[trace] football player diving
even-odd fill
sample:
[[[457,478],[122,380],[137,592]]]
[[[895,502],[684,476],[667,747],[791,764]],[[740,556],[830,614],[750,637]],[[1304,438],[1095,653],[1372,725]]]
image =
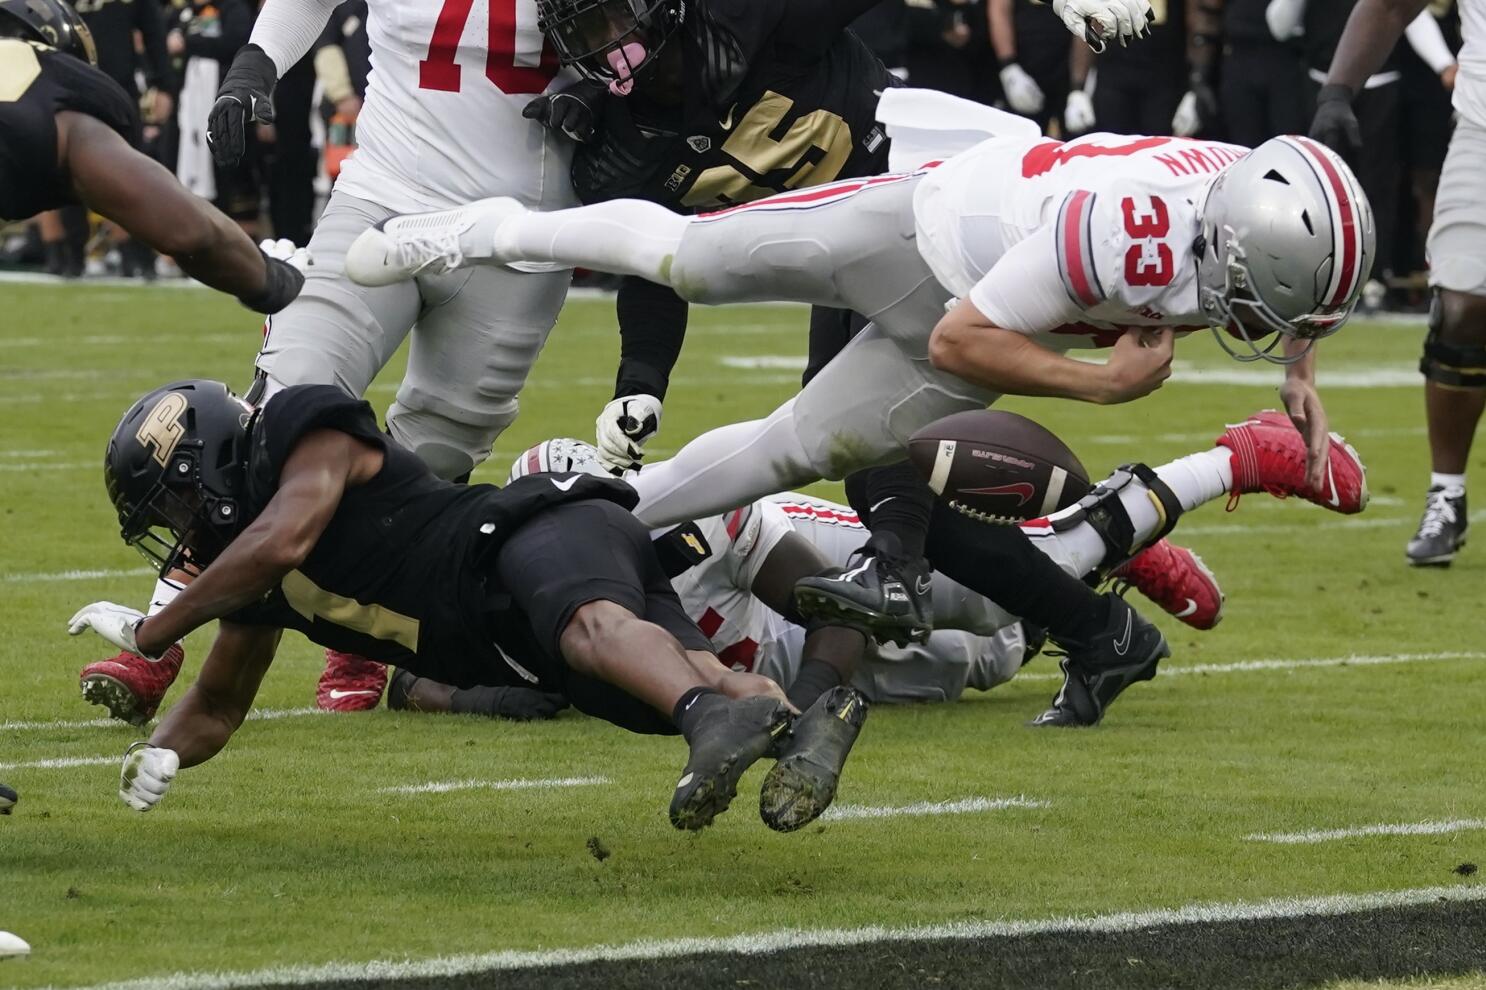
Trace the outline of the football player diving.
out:
[[[136,149],[140,127],[137,107],[119,85],[96,68],[96,53],[88,27],[65,0],[0,0],[0,133],[0,220],[18,220],[68,204],[80,203],[112,221],[153,249],[174,258],[183,271],[209,286],[237,297],[246,307],[262,313],[276,313],[295,298],[303,284],[308,257],[286,241],[256,246],[232,220],[180,185],[169,171]]]
[[[150,392],[128,409],[108,444],[104,476],[126,540],[161,568],[195,571],[196,579],[154,616],[105,601],[86,606],[70,620],[69,633],[91,629],[119,647],[150,658],[213,619],[221,622],[197,680],[145,741],[132,744],[124,756],[120,795],[132,808],[147,811],[162,798],[179,769],[203,763],[221,750],[246,717],[285,627],[299,631],[318,644],[350,651],[459,686],[501,682],[559,692],[581,710],[635,732],[683,734],[691,753],[671,802],[670,819],[677,829],[702,829],[728,807],[744,769],[768,754],[779,758],[764,784],[759,812],[770,827],[790,831],[824,811],[867,709],[857,692],[841,687],[798,718],[773,680],[724,667],[679,604],[644,527],[628,511],[635,493],[622,481],[579,474],[534,476],[503,488],[445,482],[381,431],[369,406],[331,385],[292,386],[253,410],[217,381],[176,382]]]
[[[643,199],[688,214],[887,171],[889,143],[876,118],[878,100],[896,81],[877,57],[846,27],[876,0],[657,0],[538,0],[542,28],[562,61],[586,78],[578,85],[533,101],[526,112],[577,139],[572,172],[574,190],[585,204],[621,198]],[[851,568],[852,577],[820,589],[830,611],[847,612],[889,638],[906,639],[932,627],[931,602],[917,590],[930,569],[923,556],[933,496],[911,466],[901,462],[860,471],[850,478],[851,502],[859,508],[875,507],[870,537],[861,548],[864,566]],[[617,307],[622,344],[615,396],[597,419],[599,453],[616,472],[639,463],[645,442],[658,431],[667,384],[684,339],[687,303],[666,286],[631,274],[620,284]],[[1032,585],[1043,590],[1042,601],[1024,595],[1022,605],[1070,633],[1068,617],[1103,612],[1099,599],[1077,582],[1064,580],[1012,529],[987,538],[982,593],[998,597],[1016,596]],[[1073,32],[1101,49],[1109,41],[1127,42],[1145,31],[1150,8],[1146,0],[1060,3],[1053,10]],[[842,310],[817,306],[811,315],[807,383],[866,322]]]
[[[990,405],[1002,393],[1063,397],[1101,405],[1129,401],[1155,391],[1169,375],[1174,336],[1210,327],[1230,354],[1285,364],[1281,398],[1306,444],[1305,492],[1341,511],[1361,511],[1366,493],[1361,463],[1330,429],[1315,386],[1313,345],[1349,317],[1374,254],[1371,210],[1350,171],[1336,155],[1307,139],[1277,138],[1254,150],[1165,138],[1095,135],[1062,144],[1037,138],[992,138],[936,167],[829,185],[689,219],[628,199],[542,215],[505,200],[489,200],[455,211],[410,217],[363,234],[346,259],[351,278],[380,284],[420,271],[521,260],[554,261],[652,278],[696,302],[794,300],[854,310],[873,321],[799,393],[767,418],[710,431],[634,479],[642,520],[652,527],[697,518],[770,494],[903,455],[910,434],[946,414]],[[1144,677],[1169,650],[1159,630],[1112,596],[1081,635],[1048,631],[1069,654],[1062,700],[1104,681]],[[969,539],[954,539],[928,553],[936,569],[974,589],[983,564]],[[1258,462],[1291,454],[1267,433],[1232,463],[1230,483],[1235,492],[1251,487]],[[1043,724],[1084,725],[1078,714],[1056,700]],[[1069,359],[1073,347],[1112,347],[1103,365]],[[1171,486],[1184,507],[1196,501],[1180,482]],[[830,577],[801,582],[802,600]]]

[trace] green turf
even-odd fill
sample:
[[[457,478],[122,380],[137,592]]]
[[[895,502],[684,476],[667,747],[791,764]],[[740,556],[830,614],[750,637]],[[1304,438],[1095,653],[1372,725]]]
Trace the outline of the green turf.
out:
[[[0,819],[0,926],[30,940],[34,957],[0,968],[0,983],[64,985],[172,972],[579,945],[660,936],[728,934],[783,928],[1015,918],[1467,883],[1453,868],[1486,858],[1486,831],[1278,847],[1241,841],[1246,833],[1486,816],[1481,700],[1486,687],[1485,548],[1468,551],[1448,573],[1402,566],[1426,472],[1421,398],[1417,387],[1324,387],[1335,428],[1349,435],[1370,465],[1374,506],[1348,521],[1309,506],[1249,495],[1231,516],[1215,504],[1184,519],[1176,537],[1201,551],[1230,595],[1225,624],[1203,635],[1162,619],[1176,653],[1169,667],[1243,660],[1466,652],[1462,659],[1161,678],[1132,690],[1094,732],[1029,731],[1020,724],[1043,708],[1055,685],[1047,659],[1028,667],[1029,678],[951,706],[874,710],[838,799],[868,806],[1024,794],[1049,806],[954,816],[837,822],[785,837],[766,831],[754,811],[755,770],[732,811],[700,837],[674,833],[664,810],[684,752],[676,740],[642,738],[569,714],[551,724],[521,726],[384,712],[249,723],[219,759],[182,774],[160,809],[142,817],[116,799],[117,765],[0,770],[22,796],[15,815]],[[0,285],[0,548],[2,721],[94,718],[77,696],[76,669],[107,652],[96,639],[67,640],[63,624],[74,608],[101,597],[140,604],[150,587],[142,576],[40,581],[33,574],[142,566],[118,540],[99,471],[105,439],[120,413],[137,394],[171,377],[216,376],[246,386],[258,321],[233,303],[200,291]],[[803,309],[749,307],[697,313],[656,447],[672,448],[704,428],[764,413],[792,392],[793,367],[729,367],[724,356],[803,356]],[[1207,446],[1223,424],[1276,401],[1273,386],[1173,384],[1134,406],[1100,408],[1042,400],[1013,403],[1064,435],[1096,476],[1131,458],[1153,463]],[[556,434],[588,436],[612,375],[617,340],[608,303],[570,304],[524,395],[522,415],[479,477],[494,480],[526,444]],[[0,763],[119,755],[137,733],[121,727],[0,729]],[[1323,368],[1407,370],[1415,363],[1423,328],[1358,324],[1324,347]],[[269,709],[311,705],[318,652],[299,640],[287,642],[259,697]],[[377,788],[437,780],[601,776],[611,782],[559,791],[474,791],[414,796],[379,795]],[[1207,338],[1184,341],[1178,358],[1202,370],[1236,368]],[[379,409],[390,403],[401,358],[370,393]],[[188,644],[188,677],[208,642],[200,633]],[[593,836],[612,853],[601,863],[586,848]]]

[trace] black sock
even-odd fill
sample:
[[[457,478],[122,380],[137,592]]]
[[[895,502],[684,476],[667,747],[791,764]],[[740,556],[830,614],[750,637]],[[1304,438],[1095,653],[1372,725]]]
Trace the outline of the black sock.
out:
[[[918,471],[907,460],[895,464],[864,469],[854,473],[845,480],[848,501],[874,534],[888,534],[896,538],[903,560],[917,560],[924,556],[926,539],[936,498]]]
[[[725,696],[713,689],[705,687],[696,687],[687,691],[678,701],[673,709],[672,720],[683,736],[689,740],[701,719],[714,710],[715,706],[726,701]]]
[[[807,658],[802,663],[798,675],[787,691],[788,701],[803,712],[816,702],[822,695],[843,683],[840,671],[833,665],[823,660]]]
[[[1013,613],[1045,628],[1053,638],[1082,638],[1101,628],[1108,620],[1108,604],[1080,579],[1067,574],[1047,556],[1037,549],[1018,527],[984,524],[946,507],[936,506],[929,533],[928,556],[934,568]]]

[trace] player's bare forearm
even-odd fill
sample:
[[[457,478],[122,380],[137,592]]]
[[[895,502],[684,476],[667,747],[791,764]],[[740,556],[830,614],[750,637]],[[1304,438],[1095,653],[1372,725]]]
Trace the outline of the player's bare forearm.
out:
[[[1015,34],[1013,19],[1013,0],[991,0],[987,5],[988,28],[994,54],[1000,62],[1015,61],[1017,56]]]
[[[1218,58],[1218,42],[1221,35],[1223,6],[1221,0],[1186,0],[1187,42],[1187,56],[1189,71],[1204,78],[1209,76]]]
[[[1304,355],[1286,366],[1285,375],[1287,381],[1303,381],[1314,385],[1316,377],[1316,357],[1317,345],[1301,339],[1287,336],[1282,345],[1283,351],[1286,357],[1293,357],[1298,354]]]
[[[964,309],[979,313],[963,301],[941,320],[931,335],[928,357],[934,366],[976,385],[1004,394],[1066,398],[1096,403],[1112,402],[1105,382],[1104,367],[1074,360],[1040,346],[1024,334],[971,319]]]
[[[172,750],[178,755],[182,768],[204,763],[221,750],[246,717],[262,679],[273,659],[281,634],[279,629],[224,622],[197,679],[162,719],[149,739],[150,745]]]
[[[372,449],[347,434],[322,428],[305,436],[289,456],[281,473],[279,488],[266,507],[181,594],[157,614],[143,621],[136,630],[136,644],[149,655],[154,655],[212,620],[223,618],[263,598],[306,559],[336,511],[348,483],[357,467],[358,448]]]
[[[1360,0],[1353,9],[1335,52],[1327,77],[1328,84],[1349,86],[1356,93],[1368,77],[1377,72],[1409,23],[1427,4],[1428,0]]]
[[[130,147],[117,133],[92,117],[70,112],[59,114],[59,128],[65,132],[65,161],[76,198],[159,252],[173,257],[185,272],[209,286],[242,298],[253,298],[266,292],[268,274],[262,253],[237,225],[206,201],[185,190],[167,169]]]

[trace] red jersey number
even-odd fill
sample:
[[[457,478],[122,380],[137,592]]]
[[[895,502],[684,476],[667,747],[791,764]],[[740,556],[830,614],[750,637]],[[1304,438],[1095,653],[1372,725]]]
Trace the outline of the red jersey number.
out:
[[[1022,174],[1025,179],[1042,175],[1067,162],[1082,158],[1125,157],[1169,143],[1172,139],[1168,137],[1144,137],[1117,144],[1105,145],[1088,142],[1076,144],[1050,141],[1036,145],[1025,154],[1022,165]]]
[[[486,64],[486,77],[506,94],[541,93],[556,75],[559,67],[556,57],[543,45],[538,66],[519,66],[514,63],[517,27],[516,5],[519,0],[490,0]],[[420,61],[419,88],[447,92],[458,92],[461,87],[461,68],[456,61],[456,53],[475,0],[445,0],[436,22],[427,57]]]
[[[1162,240],[1170,231],[1170,217],[1166,204],[1160,197],[1148,196],[1148,205],[1137,205],[1136,197],[1124,197],[1120,203],[1126,233],[1136,241],[1127,249],[1124,260],[1124,274],[1127,284],[1134,286],[1165,286],[1171,282],[1175,273],[1174,257],[1170,246]]]

